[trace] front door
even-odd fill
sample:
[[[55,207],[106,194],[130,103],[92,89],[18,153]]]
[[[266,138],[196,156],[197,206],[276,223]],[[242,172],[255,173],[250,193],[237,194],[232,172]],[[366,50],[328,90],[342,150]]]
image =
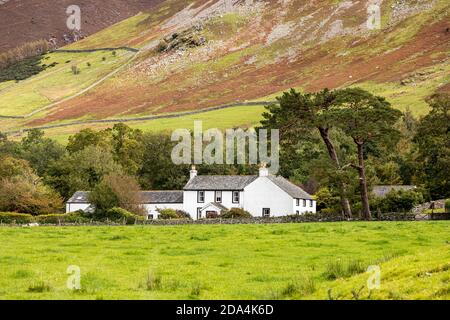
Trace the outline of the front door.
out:
[[[217,212],[215,211],[206,211],[206,218],[210,219],[217,218],[219,216]]]

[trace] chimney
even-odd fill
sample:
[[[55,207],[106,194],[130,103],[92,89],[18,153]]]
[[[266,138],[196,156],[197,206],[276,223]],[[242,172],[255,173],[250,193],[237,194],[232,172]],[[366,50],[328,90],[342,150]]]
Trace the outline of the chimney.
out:
[[[264,163],[261,163],[259,170],[259,177],[267,177],[269,174],[269,172],[267,168],[266,163],[262,162]]]
[[[197,171],[195,166],[193,164],[190,171],[190,180],[197,176]]]

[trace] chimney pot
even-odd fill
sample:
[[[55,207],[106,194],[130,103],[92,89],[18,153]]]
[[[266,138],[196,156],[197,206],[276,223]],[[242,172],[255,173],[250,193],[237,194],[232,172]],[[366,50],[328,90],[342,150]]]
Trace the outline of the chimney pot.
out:
[[[193,164],[190,171],[190,179],[192,179],[197,176],[197,172],[198,173],[195,166]]]
[[[259,176],[262,177],[267,177],[269,174],[269,170],[267,168],[266,163],[262,162],[264,163],[261,163],[259,170]]]

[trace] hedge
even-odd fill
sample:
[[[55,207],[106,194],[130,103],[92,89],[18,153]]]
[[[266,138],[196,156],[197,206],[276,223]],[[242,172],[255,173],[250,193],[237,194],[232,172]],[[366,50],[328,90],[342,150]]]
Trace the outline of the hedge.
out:
[[[106,212],[106,216],[107,220],[115,222],[120,222],[124,223],[128,225],[137,223],[146,219],[142,216],[138,216],[122,208],[117,207],[113,207],[115,208],[110,209]]]
[[[223,219],[230,219],[239,218],[243,219],[247,218],[248,219],[252,218],[252,216],[249,212],[244,210],[240,208],[232,208],[228,210],[222,212],[219,217]]]
[[[83,223],[91,221],[88,218],[84,217],[78,212],[73,212],[75,213],[63,214],[56,214],[40,215],[35,217],[35,221],[40,224],[50,224],[71,223]]]
[[[26,224],[34,222],[34,218],[32,215],[28,214],[12,213],[7,212],[3,213],[0,213],[0,223],[5,224]]]

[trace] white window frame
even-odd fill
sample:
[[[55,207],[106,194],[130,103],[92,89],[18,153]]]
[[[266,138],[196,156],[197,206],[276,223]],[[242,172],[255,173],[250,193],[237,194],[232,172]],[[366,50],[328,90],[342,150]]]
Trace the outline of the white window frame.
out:
[[[215,192],[215,202],[218,203],[222,203],[222,191],[218,190],[216,191]]]
[[[240,203],[240,192],[238,191],[232,191],[232,203]],[[234,199],[236,199],[235,196],[236,194],[237,196],[237,201]]]
[[[303,207],[306,207],[307,206],[306,201],[306,199],[303,199]]]
[[[313,207],[313,200],[310,200],[310,207]]]
[[[270,208],[262,208],[262,217],[270,217]],[[265,213],[268,212],[268,214]]]
[[[205,201],[205,191],[197,191],[197,203],[204,203]],[[202,197],[202,201],[201,199]]]

